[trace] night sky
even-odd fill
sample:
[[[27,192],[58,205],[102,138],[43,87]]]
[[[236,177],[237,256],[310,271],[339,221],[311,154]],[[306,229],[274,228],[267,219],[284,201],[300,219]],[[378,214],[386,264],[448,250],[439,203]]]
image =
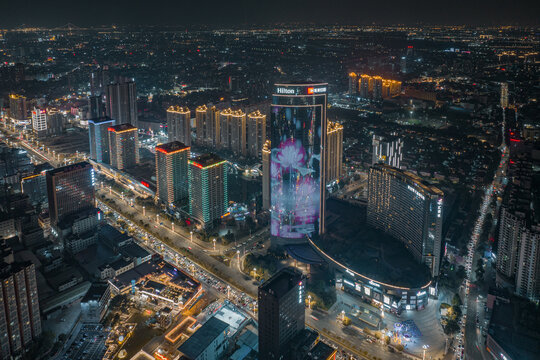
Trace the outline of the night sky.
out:
[[[175,1],[155,0],[140,1],[128,0],[0,0],[0,28],[17,27],[23,24],[39,26],[60,26],[69,22],[81,26],[117,24],[186,25],[197,24],[224,25],[267,24],[281,22],[292,22],[330,24],[334,23],[351,24],[414,24],[419,23],[438,24],[494,25],[507,24],[516,25],[536,24],[540,23],[540,0],[449,0],[445,1],[429,0],[275,0],[179,0]]]

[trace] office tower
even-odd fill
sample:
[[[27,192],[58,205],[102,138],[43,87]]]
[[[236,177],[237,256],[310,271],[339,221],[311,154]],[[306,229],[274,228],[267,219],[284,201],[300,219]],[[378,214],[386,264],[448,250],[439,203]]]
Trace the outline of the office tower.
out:
[[[327,83],[291,83],[275,85],[272,101],[270,135],[271,146],[270,173],[271,219],[271,234],[278,246],[290,242],[303,242],[307,236],[324,233],[325,187],[323,183],[326,177],[324,155],[321,151],[326,148],[327,122],[326,116],[327,100]]]
[[[189,182],[189,214],[201,222],[206,226],[222,216],[227,211],[228,203],[228,169],[227,162],[214,154],[203,154],[188,162],[189,166],[188,170]]]
[[[110,165],[120,170],[131,168],[139,163],[138,131],[138,129],[132,125],[124,123],[125,124],[116,125],[108,127],[109,137]]]
[[[384,231],[402,242],[417,261],[427,265],[433,277],[438,276],[440,259],[442,223],[443,192],[439,189],[426,183],[419,177],[409,172],[403,171],[385,164],[375,164],[369,169],[368,184],[368,194],[367,223],[373,227]]]
[[[247,121],[247,154],[252,157],[259,157],[263,146],[266,140],[266,115],[260,114],[262,113],[258,110],[248,114]]]
[[[135,82],[132,81],[128,82],[124,82],[109,84],[106,88],[106,104],[107,116],[116,120],[120,124],[130,124],[136,127],[138,126],[137,117],[137,95]]]
[[[186,107],[172,106],[167,109],[167,122],[168,140],[169,142],[178,141],[188,146],[191,146],[191,114],[190,110]]]
[[[340,178],[342,173],[343,155],[343,126],[336,122],[328,121],[327,130],[327,145],[324,151],[325,155],[326,170],[325,185]]]
[[[509,101],[508,87],[508,83],[504,82],[506,83],[501,83],[500,96],[500,106],[504,109],[508,107]]]
[[[42,332],[39,305],[38,292],[35,271],[35,265],[31,262],[13,262],[11,255],[9,262],[4,261],[0,266],[0,276],[1,280],[0,291],[0,358],[5,359],[10,359],[21,355],[23,351],[29,347],[31,342],[39,338]]]
[[[271,144],[270,140],[266,140],[261,151],[262,155],[262,209],[270,209],[271,200],[270,197],[270,177],[271,179],[270,170],[270,162],[271,148]]]
[[[364,74],[360,76],[359,83],[359,94],[361,98],[368,99],[370,98],[370,88],[371,76],[367,75]]]
[[[305,328],[305,280],[301,272],[291,266],[280,270],[258,288],[259,354],[259,360],[271,360],[282,359],[286,354],[291,340]]]
[[[23,121],[27,119],[27,110],[26,97],[20,95],[12,94],[9,96],[10,110],[10,115],[12,120],[17,121]]]
[[[372,84],[373,88],[372,89],[373,95],[373,99],[376,100],[381,100],[382,98],[382,89],[383,81],[382,77],[378,76],[374,76],[373,78],[372,76]]]
[[[92,96],[101,96],[106,92],[106,88],[109,83],[108,65],[97,69],[91,73],[90,80],[90,91]],[[102,114],[96,117],[104,116]]]
[[[401,70],[400,68],[401,73],[405,74],[409,73],[413,70],[412,67],[412,62],[414,54],[414,49],[412,45],[409,45],[407,48],[406,54],[401,57],[400,66]]]
[[[47,135],[47,111],[44,109],[42,109],[34,107],[34,109],[32,112],[32,128],[34,133],[38,137],[43,137]]]
[[[86,162],[82,162],[54,169],[46,172],[46,178],[49,209],[50,223],[53,225],[63,220],[66,216],[78,213],[78,212],[94,208],[95,204],[95,197],[94,186],[95,178],[93,166]]]
[[[219,142],[219,118],[218,120],[219,111],[214,107],[209,108],[205,104],[196,108],[196,142],[200,145],[211,147],[217,146]]]
[[[89,119],[93,119],[102,117],[105,115],[104,112],[102,99],[101,95],[93,95],[95,96],[90,96],[88,100],[89,112],[89,116],[88,114]]]
[[[516,293],[521,296],[525,297],[532,301],[537,302],[540,300],[540,226],[536,225],[532,225],[532,226],[525,228],[522,234],[521,239],[519,255],[519,260],[516,277]]]
[[[66,127],[66,123],[64,115],[59,111],[55,108],[47,108],[47,135],[60,135],[64,132]]]
[[[510,279],[514,277],[517,268],[520,251],[519,250],[519,243],[521,239],[523,231],[526,227],[525,220],[525,213],[514,208],[504,204],[501,208],[497,256],[497,262],[496,266],[498,274]]]
[[[353,96],[357,95],[358,91],[358,76],[356,73],[352,72],[350,73],[349,74],[349,82],[348,91],[349,95]]]
[[[157,197],[159,201],[167,205],[172,204],[176,204],[188,199],[189,195],[188,170],[188,160],[190,157],[190,147],[178,141],[174,141],[156,146],[155,158],[156,158]]]
[[[88,120],[89,130],[90,158],[101,163],[110,164],[111,160],[110,156],[109,133],[108,129],[116,124],[115,120],[105,116],[95,118]]]
[[[388,136],[373,135],[372,142],[372,165],[379,163],[383,163],[391,166],[396,168],[400,168],[403,154],[403,144],[402,139],[394,135]]]

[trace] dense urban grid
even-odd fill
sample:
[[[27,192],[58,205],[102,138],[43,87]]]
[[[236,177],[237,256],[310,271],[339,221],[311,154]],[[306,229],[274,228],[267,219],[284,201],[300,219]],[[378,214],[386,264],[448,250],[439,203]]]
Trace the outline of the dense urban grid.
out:
[[[84,28],[69,24],[55,28],[20,27],[0,30],[0,247],[0,359],[268,360],[341,359],[472,359],[527,360],[540,358],[540,45],[540,28],[449,26],[272,26],[246,27],[104,26]]]

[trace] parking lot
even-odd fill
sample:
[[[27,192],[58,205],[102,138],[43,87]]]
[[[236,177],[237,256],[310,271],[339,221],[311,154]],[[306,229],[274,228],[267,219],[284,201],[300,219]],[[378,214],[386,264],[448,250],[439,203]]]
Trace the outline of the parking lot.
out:
[[[101,360],[105,352],[105,342],[108,332],[104,330],[103,326],[98,324],[84,324],[81,328],[75,339],[60,358],[67,360]]]

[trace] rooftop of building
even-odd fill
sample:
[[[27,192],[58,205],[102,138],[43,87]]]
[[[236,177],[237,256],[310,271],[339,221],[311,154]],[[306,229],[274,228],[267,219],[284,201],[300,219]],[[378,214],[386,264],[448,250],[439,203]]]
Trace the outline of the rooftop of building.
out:
[[[159,151],[166,154],[171,154],[190,149],[190,146],[188,146],[178,141],[174,141],[169,143],[161,144],[156,146],[156,151]]]
[[[54,169],[51,170],[47,172],[48,174],[53,175],[64,173],[70,173],[68,172],[89,168],[93,168],[92,165],[85,161],[77,163],[69,165],[68,165]]]
[[[267,116],[263,114],[259,111],[261,110],[257,110],[255,111],[254,111],[248,114],[248,117],[253,118],[260,118],[265,117]]]
[[[261,290],[272,294],[278,298],[280,298],[286,294],[295,287],[303,280],[303,276],[301,272],[291,267],[287,267],[282,269],[275,274],[269,279],[262,284],[259,288]]]
[[[123,124],[115,125],[108,128],[109,131],[112,131],[117,133],[121,133],[131,131],[136,131],[137,129],[136,127],[131,124],[127,123],[125,123]]]
[[[124,245],[119,248],[119,252],[124,256],[131,258],[139,258],[141,259],[146,257],[150,255],[150,253],[139,245],[133,242]]]
[[[97,283],[92,283],[92,284],[88,291],[81,301],[83,303],[90,301],[99,301],[107,291],[109,284],[105,283],[99,283],[95,282]]]
[[[197,157],[190,161],[192,164],[201,168],[205,168],[208,167],[222,163],[226,161],[217,155],[212,153],[206,153],[208,154],[203,154]]]
[[[196,359],[219,335],[227,330],[229,326],[228,324],[214,317],[212,317],[204,324],[187,340],[177,349],[186,356],[192,359]]]
[[[318,342],[309,352],[307,356],[303,359],[308,360],[327,360],[331,358],[337,351],[337,350],[330,346],[322,342]]]
[[[172,105],[174,106],[170,106],[167,110],[167,112],[182,113],[189,113],[190,111],[188,107],[187,106],[183,107],[185,106]]]
[[[248,319],[248,317],[231,303],[226,300],[221,307],[214,313],[214,317],[215,317],[223,321],[229,325],[232,333],[235,333],[245,325]]]
[[[91,119],[88,120],[89,123],[98,124],[113,122],[116,120],[109,118],[111,117],[105,116],[101,116],[103,117],[99,117]]]
[[[379,163],[372,166],[373,168],[382,170],[410,183],[415,186],[418,190],[423,192],[426,195],[444,196],[443,191],[427,182],[423,179],[416,175],[411,172],[393,167],[387,164]]]

